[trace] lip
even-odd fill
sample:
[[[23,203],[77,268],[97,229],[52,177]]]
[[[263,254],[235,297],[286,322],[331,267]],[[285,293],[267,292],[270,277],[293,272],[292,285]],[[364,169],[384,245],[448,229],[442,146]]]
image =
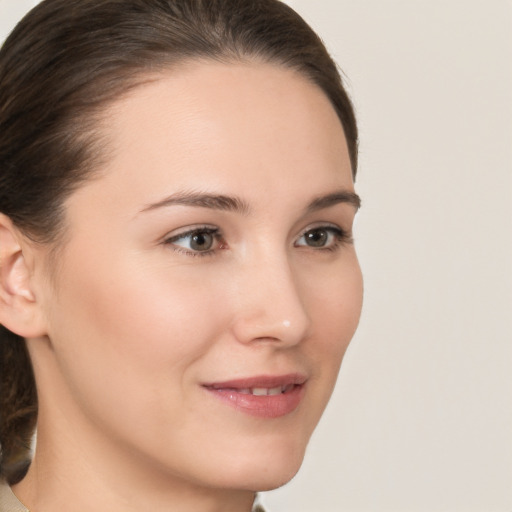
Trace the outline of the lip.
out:
[[[203,388],[226,404],[243,413],[262,418],[278,418],[292,413],[299,405],[303,397],[307,378],[303,374],[294,373],[285,375],[264,375],[218,382],[203,384]],[[253,395],[247,390],[262,389],[274,389],[280,387],[285,389],[283,393],[267,395]]]

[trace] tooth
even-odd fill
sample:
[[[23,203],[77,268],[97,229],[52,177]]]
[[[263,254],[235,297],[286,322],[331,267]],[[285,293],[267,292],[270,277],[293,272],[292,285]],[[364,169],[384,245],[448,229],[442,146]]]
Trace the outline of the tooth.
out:
[[[251,394],[251,390],[248,388],[241,388],[243,389],[239,389],[238,392],[242,394]]]
[[[270,395],[278,395],[282,393],[282,387],[277,387],[269,389],[267,394]]]
[[[258,396],[263,396],[267,395],[267,389],[265,388],[253,388],[252,390],[252,394]]]

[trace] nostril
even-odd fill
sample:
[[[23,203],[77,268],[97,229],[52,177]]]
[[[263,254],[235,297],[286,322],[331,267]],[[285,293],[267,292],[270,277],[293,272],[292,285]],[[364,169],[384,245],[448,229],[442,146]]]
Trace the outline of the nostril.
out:
[[[282,269],[277,267],[271,272],[268,268],[264,276],[259,272],[253,272],[250,276],[252,287],[247,288],[247,281],[239,280],[240,285],[233,297],[236,301],[233,305],[233,315],[230,323],[232,331],[237,339],[242,342],[257,341],[261,343],[270,342],[280,342],[280,346],[296,344],[306,337],[310,327],[310,320],[306,305],[302,299],[301,290],[296,287],[294,276],[289,269]],[[246,273],[242,277],[247,278]],[[243,281],[245,286],[241,286]]]

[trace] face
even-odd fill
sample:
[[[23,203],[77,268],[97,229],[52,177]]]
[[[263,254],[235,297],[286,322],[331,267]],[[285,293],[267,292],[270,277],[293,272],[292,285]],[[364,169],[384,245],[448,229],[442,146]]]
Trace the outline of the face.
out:
[[[103,127],[113,155],[98,177],[83,185],[65,203],[69,237],[59,257],[56,281],[39,294],[46,316],[53,363],[40,370],[41,419],[40,436],[52,428],[43,418],[64,416],[73,435],[86,445],[101,439],[112,457],[122,456],[173,478],[209,487],[261,490],[275,487],[289,480],[300,466],[307,442],[329,399],[345,351],[358,323],[362,298],[362,280],[351,236],[356,204],[348,154],[342,127],[328,100],[319,89],[294,72],[266,64],[234,65],[195,63],[139,87],[111,108]]]

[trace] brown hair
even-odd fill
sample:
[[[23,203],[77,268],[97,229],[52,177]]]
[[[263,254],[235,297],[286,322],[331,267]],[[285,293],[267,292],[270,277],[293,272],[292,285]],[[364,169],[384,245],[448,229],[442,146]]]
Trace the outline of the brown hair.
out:
[[[296,12],[278,0],[44,0],[17,25],[0,50],[0,211],[9,217],[22,232],[37,242],[56,244],[64,227],[63,202],[81,182],[89,178],[102,157],[101,142],[95,132],[101,112],[124,93],[143,81],[148,74],[187,60],[200,58],[230,62],[258,59],[296,70],[322,89],[331,102],[344,128],[354,175],[357,167],[357,129],[351,102],[345,91],[337,68],[320,39]],[[32,369],[23,339],[0,326],[0,441],[1,445],[0,474],[12,484],[23,478],[29,463],[29,446],[37,415],[37,399]]]

